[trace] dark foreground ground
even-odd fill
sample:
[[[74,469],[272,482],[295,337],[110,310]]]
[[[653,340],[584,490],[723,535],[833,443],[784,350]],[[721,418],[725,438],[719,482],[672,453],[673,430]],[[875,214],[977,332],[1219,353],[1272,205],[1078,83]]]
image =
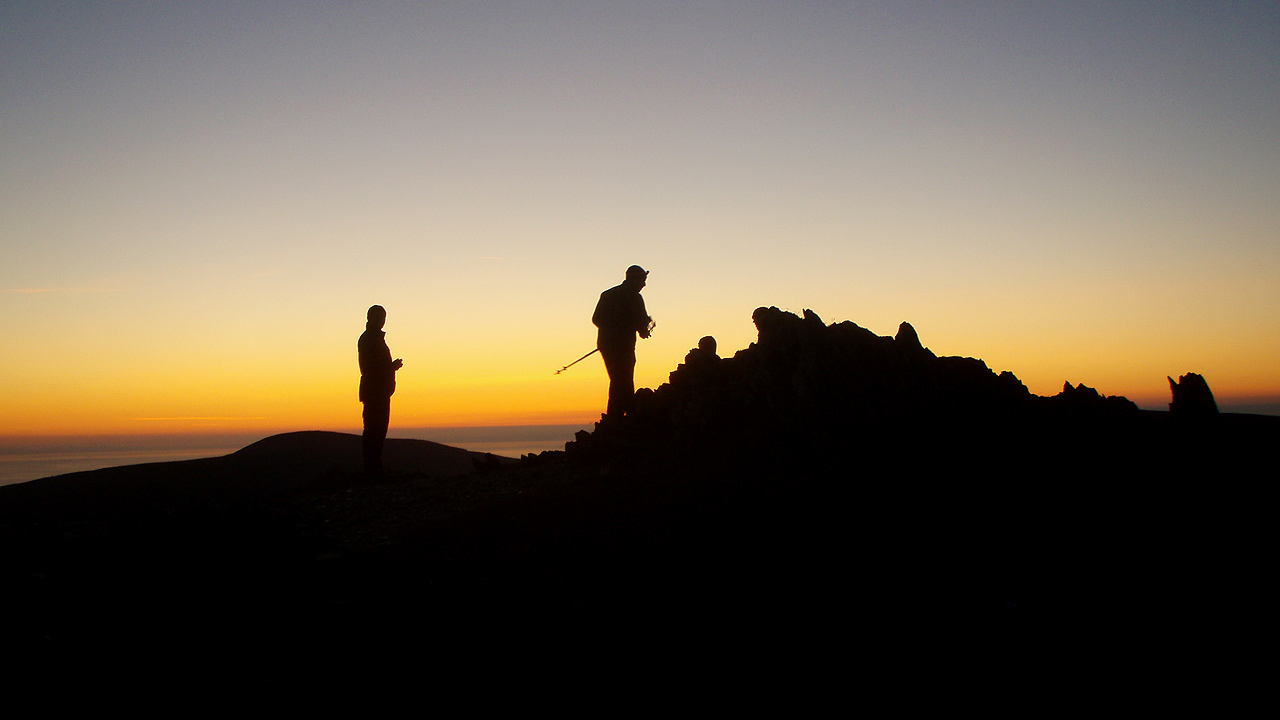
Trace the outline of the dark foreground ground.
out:
[[[991,643],[1021,636],[1028,616],[1092,623],[1218,613],[1252,556],[1249,497],[1275,470],[1257,465],[1279,435],[1275,419],[1227,415],[1211,428],[1174,428],[1166,414],[1152,413],[1138,426],[1016,441],[968,429],[871,445],[850,439],[847,447],[677,459],[631,446],[505,463],[421,441],[397,441],[388,481],[369,485],[351,466],[359,438],[323,433],[281,435],[225,458],[109,469],[0,488],[4,648],[29,671],[100,677],[140,675],[169,682],[218,679],[265,684],[375,677],[446,657],[457,669],[518,659],[533,674],[567,658],[605,670],[634,664],[805,667],[812,678],[846,669],[823,658],[880,647],[916,648],[943,627],[963,628]]]
[[[419,441],[393,441],[387,455],[417,451],[392,462],[386,482],[368,484],[347,460],[358,457],[358,437],[323,433],[277,436],[226,458],[106,469],[0,488],[0,526],[4,581],[4,648],[33,667],[98,677],[121,672],[169,679],[225,677],[266,683],[373,675],[425,657],[490,662],[535,648],[558,652],[578,644],[630,654],[678,640],[691,651],[724,653],[715,643],[736,639],[749,645],[786,640],[837,609],[839,525],[822,517],[831,482],[821,478],[736,477],[695,468],[651,467],[638,456],[571,462],[560,452],[520,465]]]

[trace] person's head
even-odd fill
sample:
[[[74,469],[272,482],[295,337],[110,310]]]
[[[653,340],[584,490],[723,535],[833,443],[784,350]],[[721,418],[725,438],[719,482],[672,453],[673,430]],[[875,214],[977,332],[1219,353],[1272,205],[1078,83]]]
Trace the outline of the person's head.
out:
[[[386,311],[381,305],[372,305],[367,312],[367,321],[369,326],[375,328],[380,329],[384,326],[386,318]]]
[[[711,354],[715,354],[717,350],[717,344],[715,338],[712,336],[705,336],[699,340],[698,348],[703,351]]]
[[[638,290],[646,285],[648,271],[646,271],[638,265],[633,265],[628,268],[626,272],[626,283],[634,287]]]

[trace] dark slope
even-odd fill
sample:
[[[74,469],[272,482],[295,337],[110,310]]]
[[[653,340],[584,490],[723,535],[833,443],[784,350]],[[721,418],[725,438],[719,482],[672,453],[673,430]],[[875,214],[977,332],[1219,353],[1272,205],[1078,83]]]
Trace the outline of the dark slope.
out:
[[[0,489],[0,525],[6,588],[7,646],[45,659],[83,658],[93,668],[127,647],[149,671],[171,680],[195,667],[219,677],[262,682],[363,677],[394,666],[407,648],[465,663],[521,652],[530,673],[550,672],[565,647],[607,670],[681,663],[792,668],[821,676],[832,648],[918,647],[939,624],[978,629],[986,643],[1019,613],[1047,613],[1074,621],[1155,620],[1218,612],[1224,598],[1238,597],[1261,546],[1249,514],[1262,463],[1280,435],[1280,418],[1150,413],[1076,385],[1049,399],[1033,396],[1010,374],[995,375],[978,359],[935,357],[906,325],[895,338],[880,338],[856,326],[762,309],[759,342],[712,367],[686,363],[657,391],[641,390],[635,417],[582,435],[568,450],[466,476],[462,450],[417,445],[400,461],[390,440],[387,463],[405,462],[397,483],[363,486],[348,469],[358,454],[358,438],[315,432],[270,439],[225,458],[87,473]]]
[[[357,435],[318,431],[279,434],[259,441],[223,457],[122,466],[56,476],[0,488],[0,512],[7,521],[17,514],[30,518],[45,513],[80,516],[125,515],[131,512],[172,511],[177,508],[259,499],[310,488],[348,484],[359,474],[361,438]],[[422,440],[388,439],[383,460],[389,473],[415,476],[448,477],[470,474],[477,466],[514,461]]]
[[[764,472],[734,477],[698,469],[625,463],[578,463],[550,455],[534,463],[452,478],[404,477],[393,483],[363,486],[350,477],[273,492],[207,495],[177,503],[145,483],[129,486],[136,503],[118,503],[110,514],[45,500],[60,511],[27,514],[14,494],[0,493],[4,539],[6,646],[57,668],[70,661],[73,672],[110,673],[123,668],[180,683],[211,677],[257,682],[367,679],[384,670],[395,671],[404,647],[420,647],[461,662],[513,652],[544,652],[585,642],[597,652],[644,646],[644,654],[628,654],[626,666],[669,644],[701,646],[707,658],[746,649],[755,656],[836,631],[830,620],[841,613],[843,548],[827,478],[777,477]]]
[[[1199,399],[1168,412],[1142,412],[1130,401],[1067,382],[1056,396],[1035,396],[1011,372],[994,373],[980,359],[937,356],[922,345],[914,329],[904,322],[895,338],[881,337],[850,322],[827,324],[809,310],[801,317],[772,308],[758,308],[753,315],[760,337],[750,347],[722,360],[691,354],[658,389],[638,391],[634,415],[584,433],[567,449],[583,462],[642,462],[706,468],[711,475],[769,477],[762,492],[820,479],[819,496],[834,506],[803,510],[838,521],[844,554],[838,562],[855,586],[840,601],[849,609],[886,617],[937,617],[1013,605],[1047,610],[1076,618],[1114,618],[1127,613],[1166,617],[1218,607],[1231,592],[1245,592],[1259,563],[1259,494],[1280,434],[1280,418],[1217,413],[1208,388],[1190,374],[1171,387],[1188,385]]]

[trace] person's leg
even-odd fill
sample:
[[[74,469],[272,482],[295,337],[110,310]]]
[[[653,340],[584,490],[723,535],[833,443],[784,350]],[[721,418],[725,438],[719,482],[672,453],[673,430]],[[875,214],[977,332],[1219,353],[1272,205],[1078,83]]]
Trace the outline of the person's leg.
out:
[[[381,460],[382,450],[389,427],[389,398],[384,402],[365,402],[364,407],[364,432],[362,437],[364,470],[366,475],[371,478],[380,478],[382,474],[382,464]]]
[[[601,352],[610,378],[607,415],[614,418],[619,418],[629,412],[634,393],[634,371],[636,360],[634,348],[621,348]]]

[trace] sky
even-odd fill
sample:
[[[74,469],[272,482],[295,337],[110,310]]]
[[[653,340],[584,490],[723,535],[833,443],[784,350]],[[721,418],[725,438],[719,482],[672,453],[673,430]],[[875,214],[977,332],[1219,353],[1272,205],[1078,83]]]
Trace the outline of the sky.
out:
[[[1078,382],[1154,409],[1168,406],[1168,375],[1204,374],[1221,405],[1280,400],[1280,2],[654,2],[384,3],[0,2],[0,436],[358,428],[356,343],[371,303],[387,307],[387,344],[404,362],[392,408],[392,427],[590,422],[604,410],[608,380],[597,356],[558,376],[554,372],[594,347],[593,304],[634,263],[651,271],[644,296],[657,328],[638,348],[637,385],[655,387],[709,333],[726,357],[755,340],[751,311],[770,304],[891,335],[907,320],[936,354],[978,357],[1044,396]]]

